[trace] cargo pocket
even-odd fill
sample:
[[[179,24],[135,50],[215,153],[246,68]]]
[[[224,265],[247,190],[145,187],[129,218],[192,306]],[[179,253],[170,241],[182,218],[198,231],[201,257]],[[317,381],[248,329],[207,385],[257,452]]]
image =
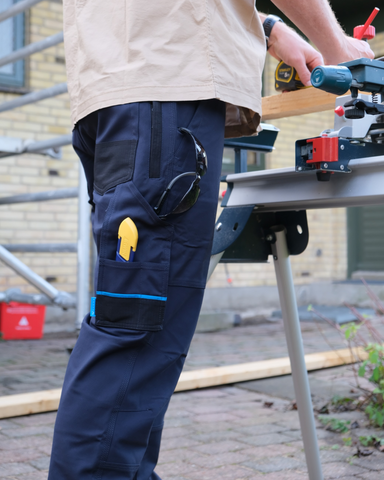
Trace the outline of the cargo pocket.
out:
[[[137,143],[137,140],[126,140],[122,141],[116,141],[101,143],[96,145],[95,150],[94,177],[94,189],[98,194],[103,195],[107,190],[132,179],[134,168]]]
[[[99,265],[99,277],[96,301],[96,324],[100,326],[113,326],[137,330],[157,331],[162,329],[165,307],[169,265],[130,262],[126,263],[105,259],[101,259]]]
[[[108,431],[99,465],[99,470],[108,469],[108,474],[114,471],[126,472],[127,476],[123,478],[132,479],[139,467],[146,450],[149,439],[154,418],[151,410],[143,411],[117,411],[113,412],[111,417]],[[107,478],[115,478],[113,475]],[[116,478],[121,478],[121,476],[116,476]]]
[[[162,329],[167,295],[171,246],[173,231],[173,226],[159,219],[149,204],[145,200],[132,182],[127,182],[116,187],[103,224],[96,294],[95,319],[96,325],[148,331],[157,331]],[[137,227],[139,238],[133,262],[121,262],[115,261],[117,242],[117,234],[120,222],[129,216],[134,222]]]

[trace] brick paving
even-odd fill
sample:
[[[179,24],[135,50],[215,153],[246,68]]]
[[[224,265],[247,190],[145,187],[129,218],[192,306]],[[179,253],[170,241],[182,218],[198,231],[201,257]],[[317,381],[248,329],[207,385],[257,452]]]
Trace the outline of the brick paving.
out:
[[[165,480],[303,480],[308,479],[297,414],[288,395],[273,394],[273,388],[268,394],[258,391],[257,382],[179,393],[173,396],[168,410],[157,472]],[[42,341],[0,342],[0,395],[4,395],[60,387],[68,358],[67,348],[73,346],[76,337],[69,332],[48,334]],[[195,336],[185,368],[192,369],[287,356],[281,321],[267,324],[243,326],[219,332],[199,334]],[[46,480],[55,416],[55,412],[0,420],[0,480]],[[384,454],[374,449],[371,456],[358,458],[353,456],[357,448],[344,446],[342,435],[328,431],[319,422],[317,430],[325,479],[341,479],[382,480],[384,473]],[[345,347],[338,333],[330,326],[321,323],[322,334],[312,323],[304,323],[302,327],[306,353]],[[341,384],[350,389],[353,382],[352,367],[340,367],[311,373],[311,381],[324,384]],[[362,428],[351,431],[354,435],[371,433],[361,413],[345,412],[339,418],[352,419],[356,416]],[[315,396],[314,403],[324,401]],[[273,403],[268,409],[265,402]],[[374,433],[384,436],[384,431]]]

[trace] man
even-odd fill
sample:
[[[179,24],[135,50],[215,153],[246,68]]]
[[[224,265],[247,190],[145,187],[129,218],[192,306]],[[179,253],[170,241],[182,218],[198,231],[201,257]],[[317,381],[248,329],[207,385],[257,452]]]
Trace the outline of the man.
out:
[[[140,2],[132,0],[64,0],[64,24],[68,79],[74,125],[73,144],[86,172],[98,258],[95,280],[96,306],[85,319],[66,374],[55,430],[49,480],[123,479],[140,480],[159,479],[155,472],[165,412],[181,372],[201,307],[210,255],[217,202],[224,136],[236,136],[256,134],[261,115],[261,78],[267,42],[268,52],[296,68],[304,84],[309,84],[311,69],[324,62],[334,64],[363,56],[374,58],[368,44],[346,36],[337,22],[326,0],[277,0],[273,1],[317,46],[319,53],[277,18],[256,13],[253,0],[174,0],[170,2]],[[129,217],[138,229],[138,241],[133,261],[116,261],[119,225]]]

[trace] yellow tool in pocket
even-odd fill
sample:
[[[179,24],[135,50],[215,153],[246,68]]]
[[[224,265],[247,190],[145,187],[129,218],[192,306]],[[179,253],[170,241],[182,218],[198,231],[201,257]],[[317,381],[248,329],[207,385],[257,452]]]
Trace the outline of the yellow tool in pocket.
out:
[[[132,262],[136,251],[138,240],[138,232],[137,228],[135,224],[130,217],[126,217],[121,223],[119,227],[118,234],[118,242],[116,254],[116,261],[125,262]]]

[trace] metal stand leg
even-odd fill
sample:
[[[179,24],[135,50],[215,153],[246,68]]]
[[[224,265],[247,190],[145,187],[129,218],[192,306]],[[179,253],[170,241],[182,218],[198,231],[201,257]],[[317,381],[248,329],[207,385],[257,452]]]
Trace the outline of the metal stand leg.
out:
[[[286,239],[285,232],[283,227],[276,227],[275,231],[276,239],[276,243],[272,245],[272,250],[274,257],[274,263],[281,306],[291,366],[295,392],[308,471],[309,476],[309,480],[323,480],[322,470],[320,460],[313,410],[307,373],[304,357],[304,353],[292,275]]]
[[[90,207],[88,203],[87,186],[85,175],[83,169],[80,164],[79,169],[78,220],[78,253],[77,288],[77,310],[75,328],[80,329],[83,318],[89,310],[89,293],[90,243]]]
[[[214,255],[211,256],[210,261],[207,277],[207,281],[209,280],[213,272],[217,265],[220,261],[224,253],[224,251],[218,254]]]

